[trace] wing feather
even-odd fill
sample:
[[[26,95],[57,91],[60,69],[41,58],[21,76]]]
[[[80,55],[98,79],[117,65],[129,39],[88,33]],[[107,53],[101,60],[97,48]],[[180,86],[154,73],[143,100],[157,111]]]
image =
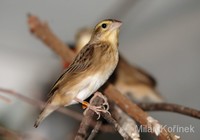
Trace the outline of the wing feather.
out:
[[[85,70],[91,65],[92,59],[94,52],[94,45],[86,45],[75,58],[73,62],[70,65],[57,80],[53,86],[53,87],[49,93],[49,96],[47,97],[51,97],[55,91],[59,88],[59,84],[65,79],[69,77],[66,75],[70,75],[72,74],[81,72]]]

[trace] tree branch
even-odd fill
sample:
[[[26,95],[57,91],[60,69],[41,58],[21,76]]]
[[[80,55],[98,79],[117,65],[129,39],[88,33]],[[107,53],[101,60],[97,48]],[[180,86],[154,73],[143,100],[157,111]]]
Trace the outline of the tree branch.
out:
[[[108,113],[101,113],[101,116],[108,122],[113,125],[116,130],[117,132],[118,130],[118,133],[122,136],[124,140],[131,140],[131,139],[127,133],[128,132],[123,131],[125,130],[121,128],[121,127],[113,117]]]
[[[21,140],[21,136],[15,132],[12,131],[4,128],[0,126],[0,136],[4,136],[2,137],[15,140]]]
[[[178,113],[192,117],[199,119],[200,119],[200,111],[180,105],[167,103],[142,103],[137,105],[139,106],[139,107],[146,111],[166,111]]]
[[[140,137],[138,130],[135,128],[137,128],[137,124],[136,124],[135,120],[134,120],[130,117],[116,105],[114,103],[113,109],[111,109],[111,113],[114,118],[119,124],[123,130],[127,133],[132,140],[140,140],[139,136]]]
[[[0,95],[0,99],[7,103],[10,103],[12,101],[8,98]]]
[[[59,55],[64,62],[66,62],[70,63],[73,59],[75,55],[74,54],[65,43],[62,42],[51,30],[46,22],[43,22],[39,20],[36,16],[29,14],[28,17],[28,23],[31,34],[32,33],[39,39],[44,43],[57,54]],[[55,47],[56,46],[58,47]]]
[[[94,117],[95,113],[92,110],[88,109],[85,111],[85,115],[81,123],[77,134],[75,138],[75,140],[83,140],[87,138],[89,127],[91,122],[90,122]],[[112,117],[109,113],[105,113],[101,112],[101,116],[115,128],[115,130],[119,132],[119,134],[124,138],[122,139],[129,140],[130,138],[129,136],[120,126]],[[101,99],[101,98],[97,96],[93,96],[90,100],[90,103],[91,105],[100,106],[103,104],[103,99]],[[97,134],[95,133],[94,132],[90,138],[95,136]]]
[[[102,121],[97,121],[97,122],[94,128],[91,132],[87,140],[93,140],[99,131],[102,125]]]
[[[44,140],[48,140],[45,138],[41,137],[41,136],[29,133],[22,134],[14,131],[13,130],[9,130],[1,126],[0,127],[0,136],[2,136],[4,140],[5,137],[5,140],[27,140],[31,139]]]
[[[41,110],[46,103],[42,101],[38,100],[32,99],[21,94],[11,90],[0,88],[0,92],[5,93],[9,95],[11,95],[17,98],[18,98],[23,101],[34,106],[36,106],[40,108]],[[59,112],[71,117],[77,120],[81,121],[83,116],[79,113],[69,109],[67,109],[63,107],[63,108],[58,109],[57,111],[59,111]]]
[[[131,117],[145,127],[146,127],[151,123],[153,124],[154,122],[150,122],[148,118],[149,118],[148,114],[146,113],[135,104],[128,99],[124,96],[118,91],[117,91],[110,83],[104,91],[105,94],[108,99],[112,101],[116,104],[125,112]],[[156,134],[156,135],[160,137],[160,139],[164,140],[168,139],[172,140],[176,140],[178,138],[173,134],[168,132],[167,129],[160,129],[163,130]],[[156,133],[155,131],[154,133]]]
[[[89,109],[86,109],[84,113],[84,117],[81,122],[79,129],[75,138],[75,140],[84,140],[88,137],[89,133],[90,124],[93,122],[93,118],[95,114],[95,112]],[[90,104],[96,106],[100,106],[103,102],[102,100],[97,98],[98,99],[92,99],[90,100]]]
[[[13,96],[29,104],[40,108],[41,110],[46,103],[42,101],[38,100],[32,99],[12,90],[1,88],[0,87],[0,92]],[[62,107],[61,108],[57,110],[55,110],[63,114],[75,119],[79,121],[82,121],[83,115],[75,111]],[[114,131],[112,127],[109,125],[102,125],[100,129],[100,131],[107,132],[112,132]],[[94,121],[89,125],[94,126],[95,126],[96,123]],[[6,98],[6,99],[10,101],[10,99]]]

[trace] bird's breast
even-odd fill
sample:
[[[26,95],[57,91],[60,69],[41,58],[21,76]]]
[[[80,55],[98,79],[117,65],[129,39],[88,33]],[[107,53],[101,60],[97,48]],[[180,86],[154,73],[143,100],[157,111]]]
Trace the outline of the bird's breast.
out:
[[[76,96],[76,98],[83,100],[87,99],[88,97],[96,91],[97,91],[99,87],[100,87],[104,84],[105,80],[105,78],[101,75],[98,73],[93,75],[88,76],[80,81],[78,85],[77,83],[77,88],[79,88],[78,92]],[[69,104],[73,104],[77,102],[73,101]]]
[[[83,100],[87,99],[90,95],[97,91],[108,79],[113,72],[116,67],[116,66],[118,62],[118,52],[115,53],[110,55],[110,58],[109,55],[105,56],[102,56],[99,61],[96,61],[96,63],[94,63],[92,67],[87,70],[82,74],[84,74],[84,78],[80,79],[79,83],[75,86],[78,88],[78,92],[77,93],[76,98]],[[74,101],[71,104],[77,103]]]

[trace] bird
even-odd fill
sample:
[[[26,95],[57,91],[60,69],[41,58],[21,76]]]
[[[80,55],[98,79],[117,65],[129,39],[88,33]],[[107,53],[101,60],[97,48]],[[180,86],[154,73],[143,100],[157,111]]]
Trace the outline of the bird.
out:
[[[164,99],[160,94],[156,88],[157,84],[157,83],[154,77],[145,70],[136,65],[130,64],[120,52],[119,53],[119,61],[117,66],[114,72],[110,77],[109,80],[122,94],[126,96],[131,100],[136,103],[157,103],[162,102],[165,100]],[[79,29],[76,35],[75,36],[75,52],[78,53],[89,41],[92,35],[92,28],[88,27],[84,27],[80,29]]]
[[[125,58],[121,55],[119,55],[120,60],[119,61],[118,65],[114,73],[115,73],[116,77],[114,83],[113,83],[117,89],[131,100],[136,103],[159,103],[164,101],[164,99],[157,89],[157,84],[155,78],[153,77],[147,72],[141,68],[135,65],[132,65],[126,61],[125,62]]]
[[[99,107],[95,107],[84,101],[86,99],[98,90],[108,79],[115,69],[118,63],[119,58],[118,54],[118,50],[119,42],[118,44],[119,37],[119,33],[122,22],[114,19],[107,19],[99,22],[94,28],[91,37],[90,41],[82,48],[73,61],[69,66],[58,79],[55,83],[51,90],[50,90],[47,102],[36,121],[33,127],[38,127],[41,122],[49,115],[56,110],[61,107],[63,107],[78,103],[85,105],[90,109],[96,112],[103,111]],[[97,91],[98,96],[100,96],[98,93]]]

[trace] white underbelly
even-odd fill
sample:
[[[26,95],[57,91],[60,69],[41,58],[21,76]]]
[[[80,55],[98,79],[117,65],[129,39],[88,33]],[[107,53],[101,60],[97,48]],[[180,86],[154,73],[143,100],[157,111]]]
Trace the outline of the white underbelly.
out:
[[[77,98],[83,100],[85,100],[86,99],[100,88],[108,78],[108,75],[106,78],[104,74],[104,76],[99,74],[96,74],[96,75],[88,77],[85,79],[81,81],[80,82],[78,86],[76,87],[80,87],[80,89],[76,97]],[[77,103],[77,102],[73,100],[70,104],[74,104]]]

